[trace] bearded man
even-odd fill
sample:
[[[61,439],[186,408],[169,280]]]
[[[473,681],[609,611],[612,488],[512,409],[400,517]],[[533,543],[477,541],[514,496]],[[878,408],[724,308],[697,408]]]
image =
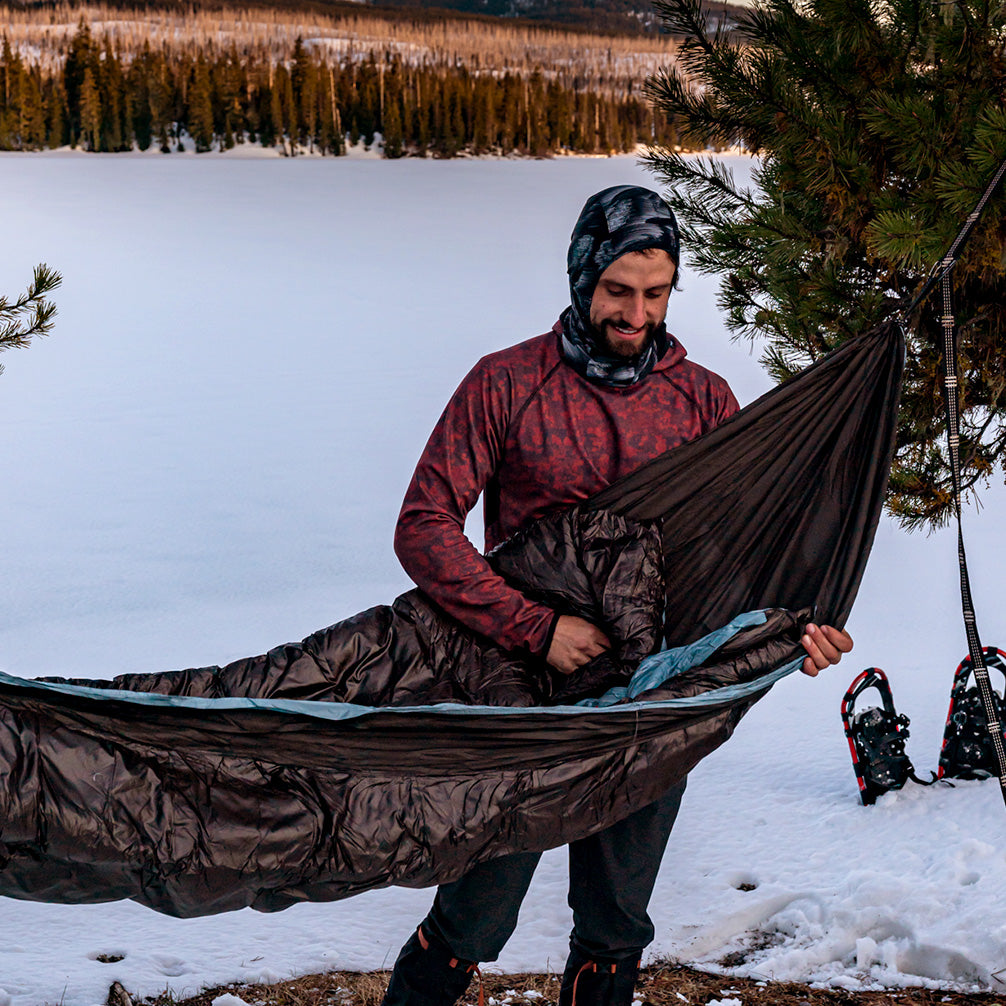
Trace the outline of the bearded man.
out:
[[[573,230],[568,257],[571,302],[550,332],[481,359],[455,392],[427,443],[405,497],[396,532],[396,553],[415,583],[457,620],[507,649],[531,654],[568,675],[612,646],[602,628],[575,616],[562,615],[520,593],[498,576],[464,534],[465,517],[483,495],[486,550],[492,549],[526,522],[557,508],[577,504],[660,454],[708,432],[737,411],[738,405],[725,380],[687,358],[683,346],[664,326],[668,300],[679,276],[679,233],[673,213],[657,193],[637,186],[614,186],[589,198]],[[558,1002],[566,1006],[630,1006],[641,954],[655,934],[646,910],[685,785],[682,781],[662,798],[601,832],[569,845],[572,935]],[[466,991],[476,963],[495,960],[510,936],[540,853],[506,855],[480,865],[456,882],[440,886],[430,912],[398,955],[383,1006],[450,1006]],[[814,675],[852,648],[850,636],[831,627],[807,625],[803,672]]]

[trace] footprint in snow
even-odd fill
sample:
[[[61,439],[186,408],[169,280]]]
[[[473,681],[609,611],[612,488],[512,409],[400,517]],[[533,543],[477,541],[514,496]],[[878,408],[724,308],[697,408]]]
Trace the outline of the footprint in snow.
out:
[[[164,976],[169,977],[178,977],[188,973],[190,969],[186,962],[179,958],[168,955],[155,954],[150,958]]]

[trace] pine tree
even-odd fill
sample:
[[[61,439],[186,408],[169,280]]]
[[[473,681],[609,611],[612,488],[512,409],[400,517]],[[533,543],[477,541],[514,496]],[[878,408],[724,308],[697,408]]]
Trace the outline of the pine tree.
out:
[[[152,116],[151,129],[156,135],[159,150],[163,153],[170,153],[170,135],[176,124],[175,101],[174,89],[167,63],[162,53],[152,55],[150,63],[149,98]]]
[[[292,156],[296,154],[297,131],[296,122],[296,108],[290,75],[285,66],[281,64],[276,68],[274,80],[274,91],[276,98],[273,107],[277,117],[276,121],[278,138],[283,147],[283,153]],[[285,146],[288,139],[289,147]]]
[[[195,144],[196,153],[211,151],[214,138],[214,121],[209,70],[201,54],[195,65],[193,80],[189,93],[188,127]]]
[[[125,78],[126,86],[128,117],[131,133],[141,151],[148,150],[153,140],[153,113],[150,92],[150,84],[152,76],[152,59],[149,47],[149,43],[145,43],[142,53],[132,60]]]
[[[562,86],[556,81],[551,81],[548,86],[547,101],[547,113],[548,127],[552,142],[553,150],[569,149],[573,137],[574,97],[572,90],[566,86]]]
[[[23,76],[21,119],[22,149],[39,150],[45,146],[46,136],[46,117],[42,94],[42,84],[40,70],[36,66],[30,71]]]
[[[19,54],[13,50],[5,34],[0,52],[0,113],[0,149],[18,150],[23,148],[23,130],[22,97],[24,89],[24,66]]]
[[[508,72],[504,77],[503,81],[501,102],[502,116],[500,127],[500,139],[501,153],[506,154],[511,153],[518,144],[518,136],[520,109],[520,103],[523,90],[523,83],[517,75]]]
[[[592,113],[588,108],[589,95],[581,90],[576,93],[575,104],[573,116],[573,125],[572,146],[574,150],[585,152],[592,149],[591,138],[593,133],[592,126],[593,122]]]
[[[678,63],[651,80],[648,92],[686,140],[719,148],[739,143],[760,157],[753,190],[737,186],[730,171],[711,160],[685,159],[670,149],[653,150],[647,159],[671,189],[695,268],[722,276],[720,301],[736,335],[766,340],[763,363],[780,382],[849,338],[900,312],[946,249],[1006,153],[1006,56],[1002,47],[1006,10],[985,0],[807,0],[764,0],[743,17],[742,29],[732,38],[708,33],[698,0],[657,0],[665,28],[683,38]],[[959,355],[964,486],[973,491],[1006,461],[1006,196],[993,199],[953,275],[960,333]],[[937,298],[931,298],[912,320],[889,507],[907,526],[940,525],[953,513],[941,391],[942,341]]]
[[[125,84],[121,61],[117,53],[113,52],[110,44],[106,43],[105,51],[98,63],[98,72],[95,77],[101,101],[102,119],[101,127],[102,149],[109,151],[120,151],[131,148],[131,130],[127,116],[128,111],[125,93]]]
[[[294,105],[296,112],[295,122],[291,123],[293,136],[299,144],[312,150],[317,128],[317,74],[316,67],[304,45],[302,38],[298,36],[295,42],[292,65],[290,73]]]
[[[232,46],[231,51],[219,59],[211,74],[212,85],[211,94],[214,104],[214,117],[215,127],[222,140],[222,149],[232,149],[236,142],[243,142],[244,135],[245,117],[242,111],[240,95],[243,89],[241,61]]]
[[[402,157],[404,150],[402,119],[399,109],[398,100],[389,102],[384,118],[383,127],[383,153],[386,158],[393,159]]]
[[[79,110],[77,118],[80,124],[80,137],[83,141],[86,149],[93,152],[103,149],[101,132],[102,124],[102,112],[100,92],[94,71],[88,65],[84,71],[82,84],[80,88]]]
[[[490,75],[481,75],[474,81],[472,143],[475,153],[484,153],[492,150],[496,144],[496,80]]]
[[[334,153],[339,154],[336,126],[337,109],[335,102],[335,94],[334,75],[330,66],[323,60],[318,69],[319,97],[319,116],[318,139],[319,146],[323,154]]]
[[[62,78],[57,76],[49,79],[45,84],[43,96],[46,113],[47,146],[51,148],[58,148],[69,143],[69,133],[65,89],[63,85]]]
[[[0,352],[8,349],[26,347],[33,337],[50,334],[57,308],[46,296],[61,285],[62,279],[59,273],[42,264],[35,268],[32,281],[25,293],[13,302],[0,295]],[[4,370],[0,364],[0,374]]]
[[[279,134],[282,112],[279,94],[274,86],[267,85],[260,91],[261,105],[261,110],[259,122],[259,141],[263,147],[274,147],[279,140]]]
[[[528,97],[529,139],[529,150],[536,156],[540,157],[550,152],[552,136],[548,122],[544,80],[540,70],[536,69],[533,73],[529,82],[527,93]]]
[[[357,128],[365,146],[368,150],[374,141],[374,135],[378,128],[380,111],[380,96],[379,73],[372,52],[370,58],[358,68],[356,84],[357,102],[355,108]]]
[[[417,152],[422,156],[426,156],[431,144],[433,135],[432,115],[433,107],[430,97],[432,87],[428,74],[418,69],[415,73],[415,115],[413,133],[416,139]]]
[[[463,100],[460,83],[455,77],[445,76],[443,93],[444,99],[443,131],[440,152],[442,156],[453,157],[464,147],[466,139],[462,106]]]
[[[81,109],[81,96],[86,68],[92,69],[92,86],[95,66],[97,59],[95,46],[88,26],[82,15],[76,33],[71,41],[64,67],[64,87],[66,95],[69,118],[70,145],[75,146],[82,136]]]

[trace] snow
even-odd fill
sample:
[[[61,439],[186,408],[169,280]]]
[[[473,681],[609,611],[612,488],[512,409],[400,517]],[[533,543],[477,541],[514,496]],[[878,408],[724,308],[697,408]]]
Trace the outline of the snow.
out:
[[[0,667],[13,674],[93,676],[222,662],[292,639],[392,596],[409,586],[390,549],[395,517],[415,460],[450,391],[480,355],[547,329],[567,300],[564,266],[569,229],[587,195],[610,184],[653,181],[631,158],[448,161],[0,154],[0,292],[15,295],[40,260],[64,272],[56,331],[27,350],[3,354],[0,395],[0,525],[4,530]],[[936,767],[952,673],[963,652],[953,532],[911,536],[884,522],[850,625],[857,650],[814,682],[796,674],[755,707],[731,741],[694,771],[651,906],[658,935],[650,951],[735,974],[861,989],[923,984],[944,988],[1001,990],[1006,966],[1006,819],[996,783],[908,788],[861,807],[839,716],[840,698],[856,672],[873,664],[888,671],[899,710],[912,717],[909,750],[921,775]],[[395,888],[265,916],[251,911],[194,920],[169,919],[129,902],[72,907],[0,900],[0,1006],[93,1006],[116,979],[133,993],[188,995],[216,983],[279,980],[318,970],[388,967],[432,893]],[[686,271],[670,306],[670,325],[696,359],[723,373],[746,402],[769,386],[749,348],[728,341],[715,307],[715,282]],[[562,967],[569,925],[563,852],[545,855],[514,937],[495,966],[506,971]],[[1005,493],[997,486],[966,517],[973,583],[985,643],[1005,641],[998,587]]]

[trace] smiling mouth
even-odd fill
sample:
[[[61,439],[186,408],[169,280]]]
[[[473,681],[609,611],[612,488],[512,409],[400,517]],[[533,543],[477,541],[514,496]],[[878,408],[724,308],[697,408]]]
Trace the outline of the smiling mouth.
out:
[[[596,331],[598,344],[616,356],[626,358],[632,358],[638,356],[644,349],[648,340],[652,335],[652,326],[646,323],[638,328],[627,327],[616,323],[609,318]]]

